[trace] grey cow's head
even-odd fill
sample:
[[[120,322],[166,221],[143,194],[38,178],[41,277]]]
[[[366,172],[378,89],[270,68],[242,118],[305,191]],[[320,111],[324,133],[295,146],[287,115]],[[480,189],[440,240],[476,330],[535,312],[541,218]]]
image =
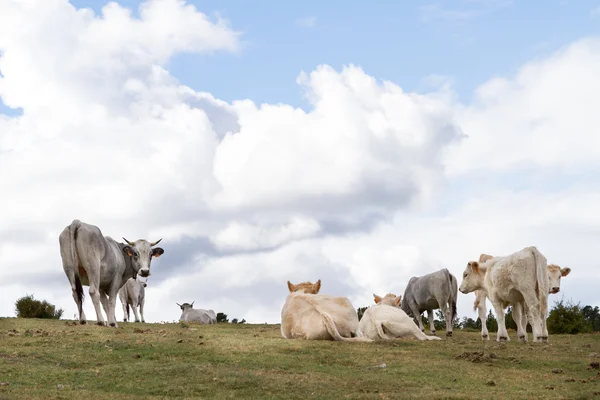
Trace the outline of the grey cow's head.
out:
[[[123,238],[127,244],[123,247],[123,251],[127,256],[131,257],[132,266],[139,275],[146,278],[150,276],[150,267],[152,258],[161,256],[165,251],[160,247],[152,248],[162,240],[162,238],[155,242],[151,243],[143,239],[138,240],[134,242],[129,241],[123,237]]]
[[[193,307],[193,305],[195,301],[194,300],[191,304],[189,303],[184,303],[182,304],[176,303],[181,309],[183,311],[187,311],[185,310],[192,309]]]

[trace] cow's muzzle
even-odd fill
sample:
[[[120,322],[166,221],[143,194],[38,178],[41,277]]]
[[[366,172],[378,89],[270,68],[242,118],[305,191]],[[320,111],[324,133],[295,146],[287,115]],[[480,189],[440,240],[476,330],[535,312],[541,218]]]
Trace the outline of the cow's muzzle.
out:
[[[559,293],[560,289],[559,287],[554,287],[551,289],[551,293],[554,294]]]
[[[148,270],[140,270],[139,273],[140,276],[145,278],[150,276],[150,271]]]

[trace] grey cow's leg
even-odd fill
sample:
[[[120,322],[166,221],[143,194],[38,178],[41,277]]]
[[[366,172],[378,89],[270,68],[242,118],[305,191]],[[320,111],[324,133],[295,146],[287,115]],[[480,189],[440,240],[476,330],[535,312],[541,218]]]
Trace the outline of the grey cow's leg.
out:
[[[436,331],[434,321],[434,314],[433,309],[429,309],[428,311],[427,309],[428,318],[430,325],[430,331],[431,335],[435,335],[436,333]]]
[[[132,307],[134,314],[135,318],[135,322],[140,322],[140,319],[138,311],[138,302],[135,300],[134,299],[132,303]]]
[[[423,323],[422,322],[422,316],[415,304],[411,303],[410,302],[409,306],[418,323],[419,327],[422,332],[424,331]]]
[[[446,303],[441,303],[441,310],[445,318],[446,328],[446,336],[452,336],[452,313],[451,308],[446,305]]]
[[[93,267],[88,271],[89,287],[89,294],[95,309],[97,318],[97,324],[102,326],[106,325],[104,318],[102,314],[101,305],[99,283],[99,275],[95,272],[100,270],[99,266],[97,267]]]
[[[70,283],[72,288],[72,295],[78,309],[79,317],[80,324],[86,324],[86,317],[83,308],[82,303],[80,304],[77,292],[75,280],[75,273],[72,271],[67,269],[65,265],[65,270]]]

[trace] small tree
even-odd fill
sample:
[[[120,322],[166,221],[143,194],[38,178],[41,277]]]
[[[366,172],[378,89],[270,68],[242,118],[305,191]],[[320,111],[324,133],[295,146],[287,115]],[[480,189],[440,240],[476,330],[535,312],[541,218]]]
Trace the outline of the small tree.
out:
[[[516,323],[513,318],[513,308],[511,305],[505,313],[505,325],[507,329],[512,329],[517,330],[517,326]]]
[[[600,310],[598,306],[593,307],[587,304],[582,310],[583,315],[585,320],[590,324],[593,331],[600,331]]]
[[[37,318],[60,319],[64,311],[61,309],[56,310],[54,305],[50,304],[45,300],[43,301],[35,300],[33,295],[28,295],[16,300],[15,306],[16,316],[20,318]]]
[[[486,325],[488,329],[489,332],[497,332],[498,330],[498,324],[496,319],[491,310],[489,310],[488,315],[486,319]]]
[[[217,323],[228,323],[229,321],[227,317],[227,314],[220,312],[218,312],[216,317]]]
[[[231,321],[232,324],[238,324],[238,320],[237,318],[233,318]]]
[[[364,313],[367,309],[368,307],[364,306],[366,307],[359,307],[357,310],[358,317],[359,321],[360,321]]]
[[[565,304],[562,298],[560,301],[555,302],[555,306],[550,312],[547,321],[547,327],[550,334],[569,334],[586,333],[592,331],[592,325],[586,320],[583,312],[578,304],[572,304],[570,301]]]

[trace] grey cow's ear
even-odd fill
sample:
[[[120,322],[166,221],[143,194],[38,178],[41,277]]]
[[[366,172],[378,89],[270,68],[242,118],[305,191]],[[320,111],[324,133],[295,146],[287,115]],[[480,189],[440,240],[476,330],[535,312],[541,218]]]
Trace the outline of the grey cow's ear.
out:
[[[152,256],[158,258],[156,257],[160,257],[164,252],[165,251],[161,248],[160,247],[152,249]]]
[[[131,256],[129,257],[133,256],[133,251],[131,247],[132,246],[127,245],[125,247],[124,245],[123,251],[126,255]]]

